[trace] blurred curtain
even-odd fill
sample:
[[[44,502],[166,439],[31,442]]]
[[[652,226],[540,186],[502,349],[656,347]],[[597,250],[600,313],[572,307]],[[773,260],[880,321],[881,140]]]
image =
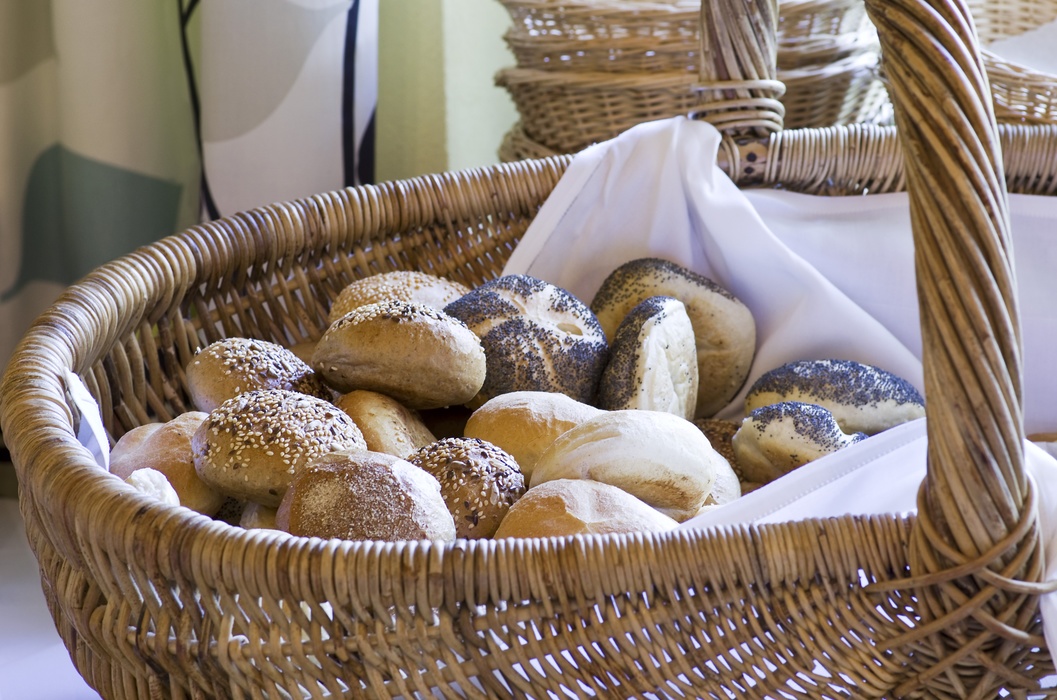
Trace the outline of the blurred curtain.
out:
[[[29,324],[69,284],[102,263],[195,223],[265,204],[371,181],[374,169],[374,116],[377,92],[377,0],[0,0],[0,369]]]

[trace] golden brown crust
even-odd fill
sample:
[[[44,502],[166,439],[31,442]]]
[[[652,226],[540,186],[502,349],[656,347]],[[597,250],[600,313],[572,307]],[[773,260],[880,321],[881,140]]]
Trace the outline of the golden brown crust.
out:
[[[343,393],[364,389],[386,394],[412,409],[434,408],[465,403],[476,395],[485,380],[486,360],[480,339],[459,320],[428,306],[400,301],[387,301],[359,307],[341,318],[329,327],[315,348],[312,364],[330,386]]]
[[[500,395],[491,399],[471,414],[463,432],[468,437],[480,438],[498,446],[514,457],[526,478],[530,478],[532,470],[540,456],[562,433],[600,414],[601,410],[593,406],[575,400],[564,394],[553,392],[519,391]]]
[[[391,397],[375,392],[364,390],[356,390],[340,396],[335,403],[343,411],[350,416],[362,432],[368,450],[390,454],[404,459],[414,451],[435,441],[435,437],[422,421],[418,414]]]
[[[225,496],[200,478],[195,468],[191,443],[193,435],[208,416],[206,412],[192,411],[180,415],[165,423],[156,423],[140,426],[124,434],[117,442],[110,454],[110,471],[125,480],[136,471],[147,468],[163,473],[178,495],[181,504],[210,517],[215,516],[225,500]]]
[[[675,528],[679,523],[619,488],[597,481],[581,479],[562,479],[547,482],[531,488],[511,508],[495,533],[495,539],[510,537],[533,538],[650,531],[661,532]]]

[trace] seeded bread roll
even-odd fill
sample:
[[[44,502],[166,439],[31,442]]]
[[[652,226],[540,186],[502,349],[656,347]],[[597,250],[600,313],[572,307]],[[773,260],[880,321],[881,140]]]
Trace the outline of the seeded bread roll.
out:
[[[180,504],[210,517],[217,514],[226,496],[202,480],[196,471],[191,443],[194,434],[208,416],[206,412],[192,411],[180,415],[165,423],[153,423],[139,426],[125,433],[115,444],[110,455],[110,471],[126,481],[138,470],[151,469],[161,472],[178,495]]]
[[[313,369],[290,350],[275,343],[251,338],[231,337],[210,344],[196,354],[186,368],[186,378],[190,397],[198,410],[208,413],[230,398],[246,392],[261,389],[280,389],[296,391],[328,400],[331,395]]]
[[[755,352],[756,335],[755,322],[749,309],[729,292],[705,277],[672,262],[654,258],[631,260],[617,268],[605,279],[590,304],[608,338],[612,339],[618,326],[631,309],[648,297],[662,295],[673,297],[683,302],[695,333],[699,380],[695,418],[710,418],[732,400],[747,378]]]
[[[726,462],[712,447],[700,430],[692,423],[669,413],[641,410],[622,410],[605,412],[565,432],[544,452],[533,469],[530,488],[551,480],[567,478],[587,478],[617,486],[680,522],[696,515],[712,491],[719,465]]]
[[[508,453],[488,442],[474,438],[445,438],[424,447],[409,456],[408,461],[426,471],[438,480],[443,498],[454,519],[457,536],[463,538],[487,538],[492,536],[509,509],[525,492],[524,478],[516,461]]]
[[[470,405],[474,408],[503,393],[526,390],[564,393],[583,403],[593,403],[608,352],[606,337],[591,310],[567,291],[545,281],[525,275],[507,275],[483,284],[446,307],[446,312],[460,319],[481,338],[487,358],[487,375],[480,392]]]
[[[752,385],[746,397],[746,414],[765,405],[787,401],[811,403],[825,407],[831,412],[845,433],[863,432],[872,435],[894,426],[925,416],[924,398],[909,382],[883,369],[855,361],[835,359],[793,361],[761,375]]]
[[[597,405],[604,410],[638,409],[664,411],[692,421],[696,411],[699,377],[694,330],[683,303],[673,297],[653,296],[638,303],[623,319],[612,337],[609,359],[601,379]]]
[[[388,395],[411,409],[426,409],[462,404],[473,398],[483,386],[486,374],[485,352],[478,337],[458,319],[424,304],[391,300],[358,307],[331,325],[317,344],[313,354],[313,366],[330,386],[343,393],[364,389]]]
[[[465,436],[478,438],[496,445],[514,457],[526,479],[530,479],[533,468],[542,453],[564,432],[603,412],[598,408],[575,400],[564,394],[552,392],[516,391],[495,396],[473,412],[465,426]]]
[[[195,467],[202,480],[225,495],[271,507],[277,507],[295,473],[312,459],[335,451],[366,450],[366,444],[359,429],[347,415],[331,403],[301,393],[273,388],[241,394],[223,403],[205,419],[191,440]]]
[[[845,434],[831,412],[822,406],[800,402],[780,402],[755,409],[743,421],[732,442],[738,465],[744,477],[750,482],[767,483],[805,464],[866,438],[865,433]]]
[[[366,451],[332,453],[316,458],[297,473],[276,512],[276,523],[279,529],[300,536],[380,541],[428,540],[450,541],[456,538],[454,519],[446,506],[436,479],[423,470],[395,456]]]
[[[512,537],[537,538],[636,532],[662,532],[676,528],[678,522],[617,487],[601,482],[585,479],[558,479],[532,487],[510,509],[495,534],[495,539]]]
[[[419,271],[392,271],[375,274],[355,281],[344,287],[335,300],[329,313],[329,322],[333,323],[349,312],[360,306],[390,300],[396,300],[419,303],[441,310],[448,304],[469,292],[470,288],[458,282]]]
[[[352,419],[363,435],[368,451],[382,452],[403,458],[420,448],[434,442],[436,438],[421,420],[418,414],[391,397],[373,391],[356,390],[343,395],[334,403]]]

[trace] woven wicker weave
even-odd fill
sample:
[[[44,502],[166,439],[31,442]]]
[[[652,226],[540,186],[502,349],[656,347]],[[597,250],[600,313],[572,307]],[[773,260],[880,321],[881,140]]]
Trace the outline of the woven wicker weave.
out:
[[[1021,697],[1054,669],[1040,634],[1041,558],[1033,490],[1023,470],[1018,317],[1010,263],[1005,190],[1055,194],[1053,161],[1057,129],[1046,126],[995,126],[972,34],[958,0],[869,0],[888,57],[898,125],[779,131],[753,139],[748,130],[768,132],[772,84],[747,77],[767,69],[720,50],[728,82],[713,86],[706,115],[740,130],[724,139],[720,160],[744,186],[777,186],[811,192],[886,192],[909,186],[921,294],[930,455],[917,517],[853,517],[696,531],[546,540],[461,541],[451,544],[321,541],[237,528],[153,501],[101,472],[78,442],[63,377],[67,368],[81,375],[98,398],[110,434],[184,411],[189,403],[182,369],[197,345],[240,333],[291,344],[320,335],[336,291],[354,278],[392,268],[424,269],[473,285],[495,276],[570,160],[558,157],[340,191],[256,209],[182,232],[95,270],[39,318],[18,348],[0,384],[0,421],[21,481],[20,503],[52,615],[82,675],[106,698],[448,697],[995,697],[1002,686]],[[724,39],[739,47],[774,13],[768,2],[709,0],[702,13],[751,13]]]
[[[495,82],[509,92],[520,114],[522,128],[527,137],[553,152],[573,153],[592,143],[608,139],[643,121],[685,114],[695,106],[700,44],[698,33],[700,3],[681,0],[648,2],[527,0],[501,0],[514,21],[504,38],[516,58],[516,66],[499,71]],[[885,120],[889,115],[887,94],[877,73],[877,40],[861,0],[785,0],[780,3],[780,21],[768,41],[777,53],[774,62],[787,91],[778,99],[784,104],[786,127],[793,128]]]

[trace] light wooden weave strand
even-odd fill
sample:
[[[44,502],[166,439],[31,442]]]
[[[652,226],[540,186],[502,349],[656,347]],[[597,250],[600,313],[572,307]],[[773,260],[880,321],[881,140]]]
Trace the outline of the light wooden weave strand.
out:
[[[930,650],[913,657],[919,671],[897,689],[897,696],[922,685],[944,696],[989,698],[1002,683],[1022,682],[1011,669],[1040,639],[1023,631],[1037,613],[1036,587],[1019,581],[1040,581],[1042,561],[1032,497],[1023,462],[1021,351],[1005,182],[992,101],[971,18],[964,5],[954,1],[869,0],[868,9],[878,29],[896,107],[896,122],[903,147],[913,229],[923,336],[926,399],[928,407],[928,474],[919,497],[919,520],[911,539],[911,569],[922,585],[919,597],[923,626],[888,642],[892,645],[919,643]],[[941,575],[952,569],[963,576]]]

